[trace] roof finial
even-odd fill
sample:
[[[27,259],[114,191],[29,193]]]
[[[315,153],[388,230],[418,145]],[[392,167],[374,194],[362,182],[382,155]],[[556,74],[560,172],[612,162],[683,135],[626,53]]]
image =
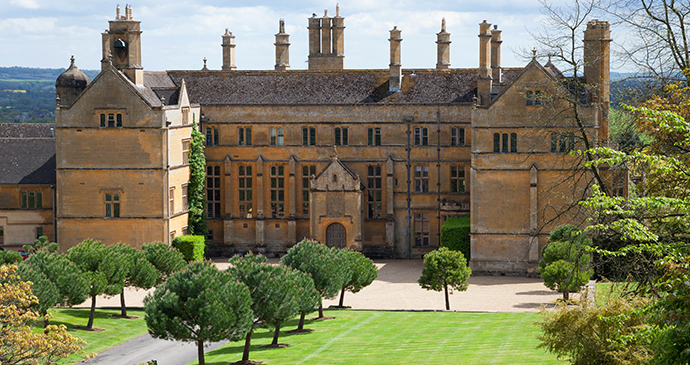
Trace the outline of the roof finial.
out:
[[[337,146],[335,145],[333,145],[333,155],[332,153],[331,157],[333,160],[338,160]]]
[[[537,50],[535,46],[532,51],[533,55],[533,60],[537,59],[536,58]]]
[[[284,19],[280,19],[279,24],[279,33],[283,34],[284,32],[285,34],[285,23]]]
[[[324,11],[324,17],[328,17],[328,11],[326,8]]]
[[[110,49],[108,52],[107,58],[109,66],[110,65],[112,65],[112,61],[113,57],[112,52]]]
[[[205,57],[204,56],[203,61],[204,65],[202,69],[202,71],[208,71],[209,69],[207,67],[207,58]]]
[[[71,63],[70,67],[73,67],[75,64],[75,59],[73,55],[71,55],[70,61]]]
[[[336,17],[339,17],[340,16],[339,12],[340,8],[339,7],[339,3],[336,3]]]
[[[442,18],[442,27],[441,32],[446,32],[446,22],[445,18]]]

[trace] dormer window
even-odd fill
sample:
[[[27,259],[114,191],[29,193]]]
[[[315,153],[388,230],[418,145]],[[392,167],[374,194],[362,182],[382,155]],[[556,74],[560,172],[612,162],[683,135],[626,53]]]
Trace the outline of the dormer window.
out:
[[[123,111],[104,110],[97,113],[99,116],[99,123],[100,127],[105,128],[119,128],[123,127]]]

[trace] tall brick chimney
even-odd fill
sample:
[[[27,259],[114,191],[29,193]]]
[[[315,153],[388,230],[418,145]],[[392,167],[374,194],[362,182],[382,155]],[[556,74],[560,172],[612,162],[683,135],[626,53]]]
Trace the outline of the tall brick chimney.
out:
[[[609,112],[610,90],[610,44],[611,40],[609,23],[606,21],[593,20],[588,22],[587,27],[584,33],[584,75],[587,84],[594,88],[594,92],[590,101],[599,104],[602,114],[598,135],[600,141],[604,141],[608,139],[609,135]]]
[[[441,31],[437,35],[437,60],[436,69],[448,69],[450,66],[450,34],[446,30],[446,22],[444,17],[442,21]]]
[[[491,57],[492,81],[498,83],[502,83],[501,57],[501,42],[502,44],[501,35],[502,30],[499,30],[497,25],[495,25],[491,32]]]
[[[289,35],[285,33],[285,22],[281,18],[279,25],[279,32],[275,35],[276,39],[275,48],[276,46],[276,58],[275,71],[284,71],[290,69],[289,62]]]
[[[226,27],[225,33],[222,37],[223,61],[222,70],[236,70],[235,61],[235,37]]]

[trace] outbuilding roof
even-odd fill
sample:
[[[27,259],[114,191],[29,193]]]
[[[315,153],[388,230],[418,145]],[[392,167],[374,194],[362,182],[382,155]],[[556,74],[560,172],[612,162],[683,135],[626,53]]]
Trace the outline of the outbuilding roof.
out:
[[[55,185],[56,179],[55,140],[52,136],[51,128],[55,125],[49,124],[19,123],[21,124],[0,124],[0,173],[0,184],[7,185]]]

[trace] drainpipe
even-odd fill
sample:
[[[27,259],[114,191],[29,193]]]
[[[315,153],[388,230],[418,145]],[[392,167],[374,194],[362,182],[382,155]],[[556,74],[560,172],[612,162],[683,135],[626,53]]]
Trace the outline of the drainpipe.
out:
[[[441,133],[440,124],[440,107],[437,108],[437,166],[436,164],[437,172],[437,234],[437,244],[439,248],[441,244],[441,181],[441,170],[440,172],[441,164],[440,165],[441,157],[441,146],[440,137]]]
[[[406,147],[407,155],[406,165],[407,177],[407,205],[406,228],[406,238],[408,249],[408,259],[411,259],[412,253],[411,226],[411,159],[411,123],[414,119],[413,117],[409,117],[404,119],[407,124],[407,149]]]
[[[52,192],[53,197],[52,195],[53,200],[52,204],[53,235],[53,242],[59,242],[58,240],[57,227],[56,208],[57,204],[56,197],[57,199],[56,189],[56,185],[50,185]]]

